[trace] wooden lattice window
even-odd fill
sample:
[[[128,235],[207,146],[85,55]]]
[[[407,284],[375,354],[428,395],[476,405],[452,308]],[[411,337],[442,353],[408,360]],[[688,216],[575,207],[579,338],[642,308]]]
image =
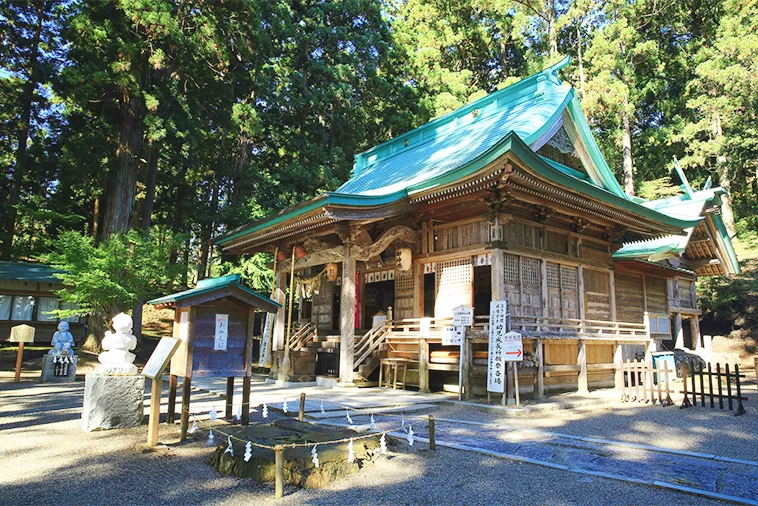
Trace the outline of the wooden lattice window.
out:
[[[559,289],[561,280],[560,277],[560,269],[558,264],[547,263],[547,283],[548,289]]]
[[[561,274],[561,287],[565,290],[578,290],[578,271],[576,267],[570,267],[562,265],[560,270]]]
[[[414,271],[416,267],[414,264],[410,270],[406,271],[397,271],[395,278],[395,283],[396,291],[400,292],[413,291],[415,286],[415,280]]]
[[[470,257],[462,259],[436,263],[436,285],[435,318],[441,318],[451,317],[453,308],[462,305],[473,305],[473,264]]]
[[[514,245],[523,246],[535,249],[539,249],[539,230],[532,226],[523,223],[511,221],[504,226],[504,238],[506,242]]]
[[[508,284],[520,284],[519,265],[519,257],[514,255],[504,254],[504,266],[503,270],[504,282]]]
[[[531,258],[522,257],[522,281],[524,286],[540,286],[540,260]]]

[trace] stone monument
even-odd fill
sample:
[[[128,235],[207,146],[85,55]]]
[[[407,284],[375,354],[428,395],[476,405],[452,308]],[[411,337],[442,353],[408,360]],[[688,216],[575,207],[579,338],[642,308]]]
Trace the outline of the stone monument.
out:
[[[105,351],[98,358],[100,363],[93,372],[86,375],[82,426],[85,431],[104,429],[133,427],[142,424],[144,413],[145,378],[137,374],[137,367],[133,364],[135,356],[131,351],[137,346],[136,338],[132,332],[132,317],[122,313],[112,319],[113,332],[107,331],[101,345]]]
[[[75,344],[73,336],[69,331],[69,326],[68,322],[62,321],[58,325],[58,330],[54,335],[52,341],[53,348],[43,357],[41,377],[41,382],[69,382],[75,380],[77,362],[79,357],[75,355],[74,348]]]

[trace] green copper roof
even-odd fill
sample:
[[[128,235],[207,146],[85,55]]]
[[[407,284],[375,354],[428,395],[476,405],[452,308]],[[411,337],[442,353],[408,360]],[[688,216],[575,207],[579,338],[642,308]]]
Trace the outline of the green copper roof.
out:
[[[2,261],[0,264],[0,279],[5,280],[29,282],[54,283],[59,283],[63,282],[54,274],[62,274],[62,271],[55,269],[48,265],[39,263],[17,262],[8,262]]]
[[[271,305],[279,309],[282,305],[250,289],[241,284],[241,278],[240,274],[233,274],[215,278],[210,278],[198,281],[197,285],[195,288],[169,295],[149,301],[148,304],[153,305],[171,303],[186,299],[232,286],[240,289],[267,305]]]

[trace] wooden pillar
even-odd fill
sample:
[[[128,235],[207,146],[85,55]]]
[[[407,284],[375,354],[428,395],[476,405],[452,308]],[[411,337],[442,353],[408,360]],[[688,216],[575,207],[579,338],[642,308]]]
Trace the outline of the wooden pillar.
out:
[[[586,342],[581,338],[578,342],[578,349],[577,364],[579,368],[578,379],[578,393],[589,393],[588,384],[587,357],[586,354]]]
[[[251,378],[248,374],[243,379],[242,402],[242,408],[241,425],[248,425],[250,418],[250,400]]]
[[[463,369],[463,398],[469,401],[472,397],[472,367],[471,369],[473,351],[471,339],[464,335],[464,344],[463,348],[464,352],[464,356],[462,361]]]
[[[491,269],[491,295],[493,301],[498,301],[505,300],[504,267],[504,255],[503,250],[499,248],[494,248],[491,253],[492,260]],[[513,385],[511,379],[513,376],[513,362],[506,362],[505,376],[506,380],[505,391],[505,397],[509,399],[513,398]],[[467,358],[471,360],[473,353],[472,348],[468,348],[472,352],[467,354]],[[466,398],[470,398],[470,392],[464,388],[466,394]],[[509,300],[508,312],[512,313]]]
[[[286,315],[286,272],[282,271],[275,274],[275,286],[273,300],[281,305],[276,314],[274,321],[272,347],[272,351],[284,351],[284,346]]]
[[[419,343],[419,390],[422,392],[429,392],[429,346],[426,339],[421,339]]]
[[[162,389],[162,376],[160,376],[151,380],[151,397],[148,424],[148,432],[147,445],[154,448],[158,443],[158,431],[160,420],[160,408]]]
[[[226,387],[225,412],[225,418],[230,419],[233,415],[233,403],[234,387],[235,377],[228,377]]]
[[[168,400],[167,415],[167,424],[173,424],[175,419],[175,410],[177,387],[178,381],[176,375],[172,374],[170,375],[169,390]]]
[[[547,259],[541,259],[541,287],[540,285],[541,296],[542,316],[549,317],[548,287],[547,272]]]
[[[699,350],[703,348],[699,328],[699,321],[697,315],[693,315],[690,321],[690,325],[693,347],[695,350]]]
[[[579,264],[578,269],[578,288],[579,318],[583,321],[586,317],[585,302],[585,286],[583,272],[583,266]]]
[[[678,312],[674,314],[674,326],[675,348],[684,349],[684,336],[682,322],[682,318],[681,313]]]
[[[616,305],[615,284],[615,275],[614,271],[609,271],[610,291],[610,307],[611,321],[616,323],[617,319],[617,309]]]
[[[354,348],[354,334],[356,291],[355,292],[356,261],[351,252],[351,246],[348,242],[345,246],[345,257],[343,261],[340,307],[340,362],[339,373],[342,386],[353,386]]]
[[[181,441],[186,440],[187,436],[188,425],[190,405],[191,385],[191,377],[184,376],[183,381],[181,411],[180,421]]]
[[[536,394],[537,398],[544,398],[544,344],[542,339],[536,339],[535,350],[537,355],[538,363],[537,361],[536,384]]]

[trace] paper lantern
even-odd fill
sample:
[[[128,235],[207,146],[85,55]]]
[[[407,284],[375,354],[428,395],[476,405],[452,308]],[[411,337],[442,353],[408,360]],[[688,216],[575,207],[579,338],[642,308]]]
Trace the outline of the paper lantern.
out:
[[[295,248],[295,255],[297,259],[301,259],[306,257],[307,253],[305,249],[302,245],[297,245]]]
[[[337,281],[338,275],[338,267],[336,263],[329,263],[326,267],[326,274],[328,281],[333,282]]]
[[[277,259],[279,262],[283,262],[284,261],[288,258],[287,254],[283,251],[279,251],[277,255]]]
[[[398,270],[403,271],[410,271],[412,264],[412,251],[408,248],[399,248],[396,252],[396,266]]]

